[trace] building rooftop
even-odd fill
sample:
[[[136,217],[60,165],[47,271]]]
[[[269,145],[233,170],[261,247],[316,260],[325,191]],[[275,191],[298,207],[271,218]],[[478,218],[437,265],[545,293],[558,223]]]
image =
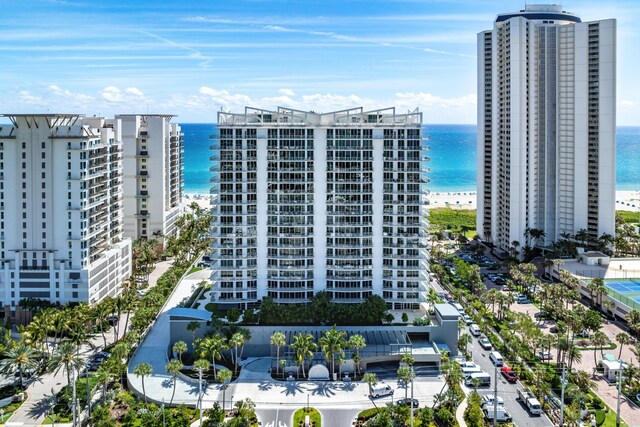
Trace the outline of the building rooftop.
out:
[[[550,4],[527,4],[524,9],[518,12],[499,14],[496,19],[496,22],[503,22],[515,17],[522,17],[529,20],[556,21],[561,21],[552,23],[562,23],[562,21],[566,21],[580,24],[581,20],[577,15],[562,10],[562,5]]]
[[[461,316],[457,309],[450,304],[435,304],[434,307],[436,311],[440,314],[441,318],[446,319],[456,319]]]
[[[344,126],[414,126],[418,127],[422,125],[422,114],[417,109],[406,113],[396,113],[395,107],[366,111],[361,107],[324,113],[319,113],[312,111],[305,111],[282,107],[278,107],[276,111],[262,109],[250,107],[245,107],[245,113],[218,112],[218,126],[225,126]]]

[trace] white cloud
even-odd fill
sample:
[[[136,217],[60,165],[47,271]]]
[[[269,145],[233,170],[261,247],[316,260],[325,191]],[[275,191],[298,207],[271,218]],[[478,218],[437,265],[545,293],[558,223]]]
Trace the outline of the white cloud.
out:
[[[251,99],[249,96],[242,94],[232,94],[226,90],[218,90],[208,87],[201,87],[199,91],[201,94],[207,96],[209,99],[211,101],[222,106],[235,108],[239,106],[243,106],[251,104]]]
[[[461,108],[476,107],[477,103],[477,97],[474,93],[457,98],[445,98],[433,95],[433,94],[421,92],[417,93],[408,92],[404,93],[396,93],[396,100],[394,105],[410,108],[417,106],[422,108],[431,107],[445,108],[449,109],[454,108]]]
[[[131,87],[126,89],[125,88],[125,93],[131,95],[140,97],[144,97],[144,93],[137,88],[133,87]]]
[[[101,95],[104,100],[110,103],[123,104],[133,104],[145,101],[147,101],[147,98],[142,91],[137,88],[133,87],[126,88],[124,91],[115,86],[108,86],[101,91]]]
[[[294,96],[295,94],[296,93],[292,90],[287,88],[282,88],[278,90],[278,92],[286,96]]]
[[[623,100],[619,102],[619,106],[622,107],[635,107],[637,104],[635,102],[628,100]]]
[[[28,91],[20,91],[18,94],[18,100],[21,101],[26,104],[33,105],[42,105],[43,103],[43,98],[39,96],[35,95]]]
[[[72,92],[66,89],[62,89],[62,88],[56,85],[49,85],[48,88],[51,93],[56,96],[65,98],[67,100],[64,102],[71,102],[75,104],[80,104],[87,101],[91,101],[95,98],[93,96],[77,93]]]

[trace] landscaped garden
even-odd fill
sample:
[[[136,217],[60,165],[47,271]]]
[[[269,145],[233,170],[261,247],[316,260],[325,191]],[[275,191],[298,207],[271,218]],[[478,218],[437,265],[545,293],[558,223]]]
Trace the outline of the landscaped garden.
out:
[[[294,414],[293,427],[305,427],[305,420],[307,416],[309,416],[310,422],[309,427],[321,427],[321,416],[318,410],[312,407],[306,407],[297,410]]]

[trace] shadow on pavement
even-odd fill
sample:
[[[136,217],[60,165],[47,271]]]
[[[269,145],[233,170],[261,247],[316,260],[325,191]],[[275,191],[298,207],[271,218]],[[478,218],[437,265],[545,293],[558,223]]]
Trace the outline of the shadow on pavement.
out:
[[[295,395],[297,391],[298,393],[302,393],[304,392],[302,388],[294,382],[292,381],[288,381],[284,387],[285,388],[284,393],[286,395]]]

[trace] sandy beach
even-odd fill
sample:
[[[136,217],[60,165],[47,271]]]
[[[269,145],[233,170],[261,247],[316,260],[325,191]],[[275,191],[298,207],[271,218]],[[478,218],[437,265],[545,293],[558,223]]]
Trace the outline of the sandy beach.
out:
[[[477,209],[477,193],[472,191],[464,191],[436,192],[432,191],[427,198],[430,200],[429,208],[442,208],[449,207],[455,209]],[[616,210],[624,210],[640,212],[640,193],[637,191],[616,191]],[[185,193],[184,201],[187,204],[194,202],[198,203],[202,208],[210,208],[210,195],[206,194]]]
[[[429,208],[440,208],[449,207],[455,209],[477,209],[477,193],[473,192],[458,191],[448,192],[437,192],[431,191],[429,198],[430,201]],[[640,211],[640,193],[637,191],[616,191],[616,210]]]

